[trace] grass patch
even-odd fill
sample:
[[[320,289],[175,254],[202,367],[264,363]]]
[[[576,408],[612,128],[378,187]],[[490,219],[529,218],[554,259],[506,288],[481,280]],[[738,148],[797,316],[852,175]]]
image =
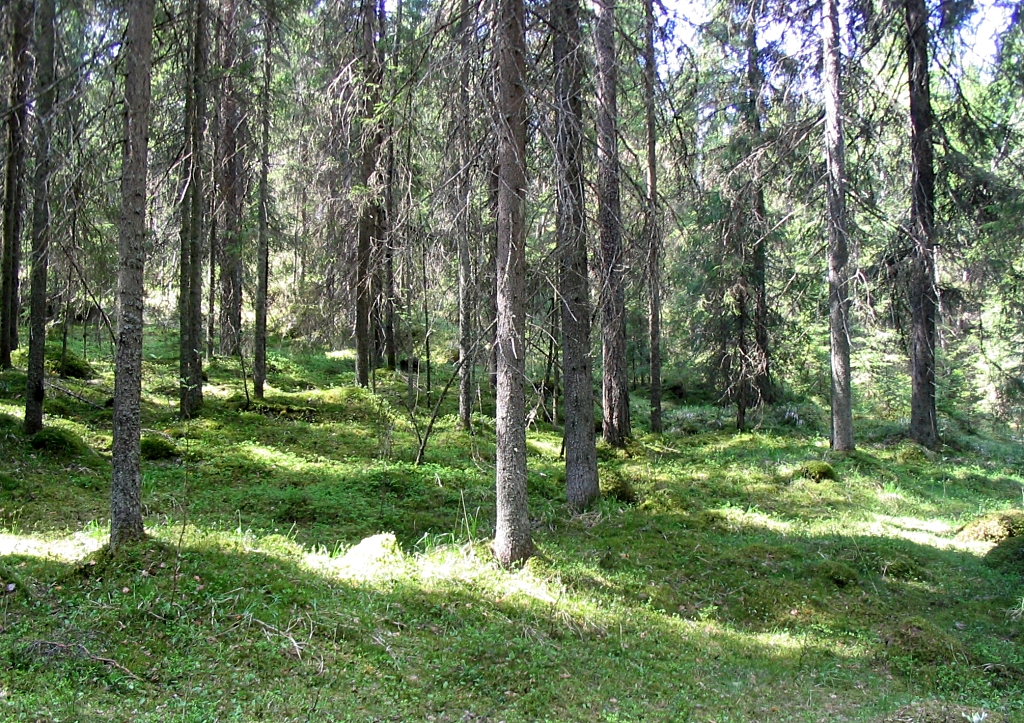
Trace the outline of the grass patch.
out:
[[[141,475],[149,540],[112,559],[103,553],[109,500],[110,413],[98,408],[111,385],[109,363],[96,359],[97,380],[67,387],[92,404],[68,396],[52,428],[60,438],[38,450],[21,435],[21,389],[8,371],[0,375],[0,453],[8,465],[0,475],[0,686],[5,720],[253,721],[677,721],[962,720],[964,715],[1019,722],[1024,691],[1020,586],[1024,555],[1017,532],[999,537],[988,529],[1017,530],[1024,459],[1018,445],[979,435],[969,445],[927,453],[891,434],[884,419],[856,453],[832,454],[813,404],[768,410],[758,431],[736,434],[719,407],[676,407],[666,413],[667,434],[636,438],[627,449],[600,448],[601,501],[581,516],[566,510],[559,431],[548,426],[530,432],[528,490],[537,557],[518,571],[497,569],[487,547],[494,528],[493,421],[477,415],[472,435],[458,430],[454,397],[443,404],[422,466],[411,464],[427,414],[425,389],[412,415],[405,412],[406,376],[380,372],[376,394],[351,387],[352,355],[273,353],[266,401],[245,407],[238,359],[218,359],[210,366],[205,407],[195,420],[177,419],[174,340],[157,339],[145,356],[143,425],[149,430]]]

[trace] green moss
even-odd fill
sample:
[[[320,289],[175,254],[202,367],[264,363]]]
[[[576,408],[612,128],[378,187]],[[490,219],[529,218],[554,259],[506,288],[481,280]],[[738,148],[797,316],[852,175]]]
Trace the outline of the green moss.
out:
[[[832,465],[827,462],[816,460],[813,460],[802,463],[794,475],[797,478],[807,479],[816,482],[822,482],[826,480],[838,480],[838,476]]]
[[[931,622],[919,616],[904,618],[896,627],[889,630],[884,636],[884,641],[894,657],[910,657],[918,664],[933,666],[955,663],[966,659],[966,652],[959,640],[939,629]]]
[[[690,517],[686,525],[689,528],[696,530],[708,530],[721,529],[725,527],[727,521],[725,515],[721,512],[717,510],[703,510],[698,513]]]
[[[611,499],[628,504],[635,504],[638,499],[635,491],[630,482],[618,470],[604,467],[599,469],[599,483],[602,496],[607,499]]]
[[[992,548],[985,557],[985,561],[988,566],[1006,573],[1024,577],[1024,536],[1016,536],[1005,539]]]
[[[26,389],[27,380],[27,376],[23,371],[16,369],[7,369],[0,372],[0,397],[9,398],[15,398],[24,394]]]
[[[1024,536],[1024,512],[1017,510],[1008,510],[989,514],[975,520],[966,525],[958,534],[958,539],[969,541],[982,541],[999,542],[1014,537]]]
[[[910,465],[930,462],[935,459],[935,453],[913,442],[905,441],[899,447],[896,453],[896,460],[899,464]]]
[[[8,474],[0,472],[0,491],[7,492],[15,491],[21,487],[21,482]]]
[[[828,560],[817,565],[815,573],[818,577],[832,583],[838,587],[844,587],[856,584],[859,579],[857,571],[850,566],[840,561]]]
[[[48,367],[50,371],[63,377],[86,380],[94,378],[96,372],[89,363],[69,349],[63,352],[59,347],[47,346],[45,355]]]
[[[33,448],[63,458],[68,458],[95,455],[92,451],[79,436],[65,429],[58,427],[45,427],[30,438],[30,443]]]
[[[171,441],[162,436],[156,435],[146,435],[142,437],[140,444],[141,456],[143,459],[151,461],[176,458],[179,453],[175,444]]]

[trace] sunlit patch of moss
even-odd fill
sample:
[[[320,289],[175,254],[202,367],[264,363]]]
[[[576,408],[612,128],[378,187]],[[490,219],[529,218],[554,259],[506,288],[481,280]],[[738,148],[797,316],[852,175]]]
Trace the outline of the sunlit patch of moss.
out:
[[[966,525],[957,535],[958,539],[966,541],[1000,542],[1012,537],[1024,536],[1024,511],[1018,510],[1007,510],[989,514],[974,520]]]

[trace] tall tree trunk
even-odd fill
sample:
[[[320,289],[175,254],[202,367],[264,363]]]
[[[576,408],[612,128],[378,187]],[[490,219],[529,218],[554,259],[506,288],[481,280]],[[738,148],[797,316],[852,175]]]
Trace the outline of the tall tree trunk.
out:
[[[770,361],[768,305],[767,300],[767,244],[768,224],[764,191],[763,170],[759,161],[751,164],[750,188],[752,205],[749,234],[752,238],[749,287],[754,303],[754,365],[751,372],[758,403],[770,403],[774,398]],[[760,66],[755,8],[751,6],[746,27],[745,45],[747,56],[747,100],[746,105],[747,123],[752,145],[757,146],[762,143],[763,137],[760,102],[764,81]]]
[[[848,451],[854,449],[852,410],[848,284],[849,276],[847,265],[849,261],[846,203],[845,151],[843,133],[839,11],[839,0],[827,0],[822,14],[823,26],[823,92],[825,103],[825,156],[827,171],[827,218],[829,245],[828,273],[829,289],[831,364],[831,447],[838,451]]]
[[[205,84],[207,49],[206,14],[206,0],[191,0],[191,54],[187,71],[185,192],[182,197],[181,219],[179,315],[180,342],[179,347],[179,411],[182,418],[191,418],[203,403],[202,381],[202,239],[205,193],[203,170],[203,157],[206,115],[206,89]]]
[[[654,42],[655,18],[652,0],[644,0],[645,30],[644,61],[645,65],[644,82],[647,152],[646,179],[647,183],[644,226],[647,243],[647,278],[649,309],[650,426],[653,433],[662,433],[661,367],[661,238],[658,201],[657,178],[657,131],[655,121],[655,89],[657,77]]]
[[[244,153],[239,131],[242,117],[237,86],[238,24],[236,0],[222,0],[222,64],[223,82],[221,128],[220,184],[223,224],[220,263],[221,309],[220,347],[222,355],[235,356],[241,352],[242,273],[242,222]]]
[[[461,428],[467,431],[472,429],[471,417],[473,406],[473,378],[475,350],[473,328],[473,314],[475,306],[472,272],[472,252],[470,234],[470,215],[472,199],[471,154],[471,123],[469,107],[470,60],[469,53],[474,29],[470,0],[461,0],[457,30],[460,47],[460,69],[457,118],[459,196],[458,221],[456,231],[457,239],[459,307],[459,420]]]
[[[626,327],[624,281],[624,257],[621,238],[620,175],[618,152],[617,81],[617,62],[615,46],[615,0],[596,0],[595,51],[598,77],[597,82],[598,223],[600,228],[602,287],[601,300],[602,318],[603,402],[603,439],[613,446],[624,446],[631,433],[629,402],[628,375],[626,360]]]
[[[582,115],[582,77],[579,17],[579,0],[555,0],[552,5],[553,49],[554,56],[556,132],[554,151],[557,189],[557,244],[560,263],[559,287],[562,340],[565,430],[564,434],[567,504],[575,511],[584,510],[600,496],[595,442],[593,381],[591,358],[591,311],[586,233]]]
[[[497,336],[496,455],[496,528],[493,548],[499,564],[508,566],[527,559],[533,552],[527,505],[527,476],[525,405],[525,246],[526,60],[523,0],[498,0],[495,11],[495,56],[498,112],[497,135],[498,158],[497,233]]]
[[[264,33],[263,81],[261,103],[261,126],[260,171],[258,197],[258,229],[257,284],[255,307],[254,358],[253,373],[254,394],[257,399],[263,399],[266,373],[267,319],[267,301],[269,277],[269,186],[272,58],[274,22],[272,5],[268,5],[265,10]]]
[[[35,163],[33,211],[29,356],[25,419],[25,432],[32,435],[43,427],[44,375],[48,257],[51,231],[49,184],[53,166],[51,146],[54,99],[55,95],[55,25],[56,0],[38,0],[36,17],[36,104]]]
[[[148,135],[151,80],[154,0],[128,0],[128,27],[123,50],[126,68],[125,91],[125,139],[121,187],[121,207],[119,224],[118,315],[118,341],[116,350],[113,428],[110,549],[114,551],[122,545],[145,536],[142,517],[140,459],[141,413],[141,390],[146,220]]]
[[[384,276],[383,287],[383,327],[385,364],[389,370],[394,371],[397,367],[397,343],[395,331],[395,314],[396,290],[394,260],[396,237],[394,226],[395,212],[395,187],[396,173],[393,140],[389,138],[388,149],[387,188],[386,192],[385,215],[383,223],[384,252],[383,271]]]
[[[910,105],[912,194],[910,228],[913,244],[910,287],[911,325],[910,343],[911,375],[911,414],[909,434],[913,440],[926,447],[933,447],[938,440],[935,398],[935,341],[936,307],[934,251],[934,215],[933,120],[931,104],[928,59],[928,10],[926,0],[905,0]]]
[[[11,50],[12,70],[10,98],[10,111],[7,115],[8,142],[4,204],[2,269],[0,275],[0,368],[9,368],[11,364],[11,353],[18,347],[19,281],[23,219],[24,187],[27,147],[28,89],[30,70],[30,42],[32,7],[30,0],[14,0],[11,10]]]
[[[395,221],[396,215],[396,180],[395,127],[393,114],[388,119],[386,184],[382,225],[382,237],[384,245],[383,276],[383,328],[385,362],[388,369],[394,371],[397,367],[397,342],[395,332],[395,314],[396,292],[394,257],[396,246]],[[393,34],[392,63],[396,65],[399,61],[403,23],[403,0],[397,0]]]
[[[376,0],[362,0],[361,10],[364,93],[362,100],[362,140],[361,179],[365,194],[358,224],[355,290],[356,294],[355,336],[356,340],[356,383],[364,387],[369,386],[369,374],[372,358],[372,339],[370,323],[372,295],[371,257],[379,227],[380,200],[376,189],[375,174],[382,144],[381,127],[376,115],[383,70],[378,44],[379,25]]]

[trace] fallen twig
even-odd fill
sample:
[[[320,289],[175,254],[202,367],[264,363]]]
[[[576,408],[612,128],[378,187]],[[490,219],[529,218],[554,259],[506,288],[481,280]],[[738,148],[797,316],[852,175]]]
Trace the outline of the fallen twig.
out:
[[[105,409],[104,405],[98,404],[67,389],[66,389],[51,381],[47,381],[46,384],[49,388],[55,389],[84,403],[88,404],[97,409]]]
[[[66,644],[53,641],[38,641],[33,645],[40,646],[49,646],[55,649],[66,651],[77,649],[83,653],[88,659],[108,665],[117,669],[136,681],[143,682],[143,679],[115,660],[95,655],[90,652],[84,645],[79,643],[71,644]]]

